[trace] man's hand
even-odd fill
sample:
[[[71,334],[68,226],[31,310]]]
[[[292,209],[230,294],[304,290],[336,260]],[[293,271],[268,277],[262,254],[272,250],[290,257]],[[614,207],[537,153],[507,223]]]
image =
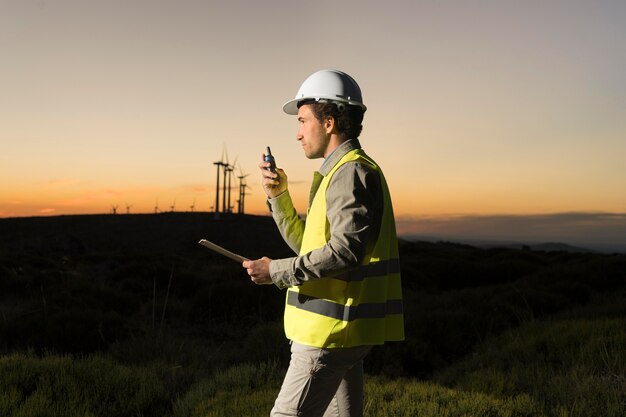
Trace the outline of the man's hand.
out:
[[[270,198],[274,198],[286,191],[288,183],[286,174],[282,169],[276,168],[276,172],[272,172],[268,169],[270,166],[270,162],[264,161],[262,157],[262,161],[258,164],[262,175],[262,185],[266,195]]]
[[[269,273],[269,267],[271,259],[267,257],[264,257],[257,260],[247,260],[242,263],[242,266],[247,269],[247,272],[251,279],[251,281],[258,285],[264,285],[273,284],[272,280]]]

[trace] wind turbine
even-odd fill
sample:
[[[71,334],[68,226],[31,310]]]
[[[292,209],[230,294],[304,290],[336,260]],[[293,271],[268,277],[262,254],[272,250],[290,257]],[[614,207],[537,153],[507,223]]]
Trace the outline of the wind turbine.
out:
[[[154,214],[157,214],[159,210],[158,199],[157,199],[155,203],[154,210]]]
[[[112,206],[112,214],[115,215],[117,214],[117,211],[118,205],[114,205],[114,207],[112,204],[111,208]]]
[[[125,205],[126,203],[126,214],[130,214],[130,209],[132,206],[133,205],[129,205],[126,201]]]
[[[223,147],[222,154],[220,161],[217,161],[212,164],[216,165],[217,170],[216,183],[216,197],[214,209],[216,219],[219,215],[219,201],[220,179],[220,167],[224,166],[223,158],[224,160],[224,149]]]
[[[243,174],[243,172],[239,166],[239,171],[240,175],[238,176],[239,182],[239,191],[238,210],[238,214],[244,214],[244,202],[246,193],[245,190],[248,186],[245,179],[250,174]]]
[[[173,213],[175,209],[176,199],[174,199],[173,203],[170,207],[172,213]]]
[[[228,179],[228,198],[227,196],[228,204],[227,209],[224,210],[227,212],[231,212],[231,177],[232,173],[235,168],[237,159],[239,157],[236,157],[234,163],[230,166],[227,162],[227,166],[225,168],[225,176],[227,173]]]
[[[195,204],[196,203],[196,199],[194,197],[194,200],[191,206],[190,205],[191,212],[194,212]]]
[[[226,155],[226,162],[222,162],[223,172],[223,184],[222,205],[222,212],[225,213],[227,212],[226,199],[226,191],[228,171],[229,166],[228,159],[228,153],[224,144],[224,148]],[[223,154],[224,156],[224,151]]]

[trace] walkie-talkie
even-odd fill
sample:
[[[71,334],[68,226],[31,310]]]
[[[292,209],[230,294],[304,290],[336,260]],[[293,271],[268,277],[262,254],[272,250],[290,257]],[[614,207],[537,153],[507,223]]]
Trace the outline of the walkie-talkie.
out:
[[[269,146],[266,147],[266,152],[264,156],[264,161],[268,162],[271,164],[270,165],[267,169],[272,172],[276,173],[276,167],[275,160],[272,154]]]

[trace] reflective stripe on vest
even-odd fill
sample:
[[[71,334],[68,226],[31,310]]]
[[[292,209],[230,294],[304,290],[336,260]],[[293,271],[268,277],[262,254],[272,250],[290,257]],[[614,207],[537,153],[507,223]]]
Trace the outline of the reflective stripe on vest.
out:
[[[336,279],[353,282],[361,281],[368,277],[381,276],[381,278],[387,278],[386,274],[393,273],[400,273],[400,264],[399,259],[391,259],[389,260],[382,260],[378,262],[373,262],[366,265],[362,265],[358,268],[349,272],[333,277]]]
[[[288,338],[302,344],[324,348],[333,348],[381,344],[387,341],[404,340],[404,332],[400,266],[391,200],[385,179],[377,165],[360,149],[354,149],[345,154],[325,177],[316,176],[312,188],[310,205],[307,217],[300,256],[323,246],[330,240],[328,220],[326,216],[326,191],[333,175],[342,164],[354,162],[364,163],[376,171],[380,176],[383,205],[381,224],[377,241],[370,245],[361,265],[346,273],[336,276],[309,281],[298,287],[289,288],[286,295],[285,316],[285,331]]]
[[[386,315],[393,314],[403,314],[403,308],[402,300],[389,300],[384,303],[365,303],[354,306],[346,306],[326,300],[289,291],[287,301],[288,305],[310,312],[319,314],[328,317],[348,322],[359,319],[366,319],[385,318]]]

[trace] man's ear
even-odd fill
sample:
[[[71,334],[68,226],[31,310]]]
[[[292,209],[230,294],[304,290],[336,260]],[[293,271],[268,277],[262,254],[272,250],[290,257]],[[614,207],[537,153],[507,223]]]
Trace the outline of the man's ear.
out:
[[[331,116],[330,116],[326,118],[324,122],[324,127],[327,134],[329,134],[334,133],[335,125],[335,119]]]

